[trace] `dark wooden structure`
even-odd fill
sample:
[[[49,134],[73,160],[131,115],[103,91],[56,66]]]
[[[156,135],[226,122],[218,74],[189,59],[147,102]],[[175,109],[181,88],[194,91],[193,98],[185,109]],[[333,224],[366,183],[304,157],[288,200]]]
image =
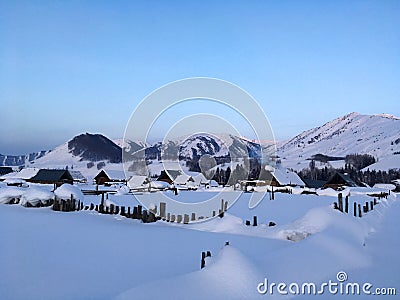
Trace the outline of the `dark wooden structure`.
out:
[[[318,189],[323,187],[327,182],[323,180],[306,179],[302,179],[306,186],[306,187],[311,188]]]
[[[73,178],[71,175],[68,170],[50,169],[40,169],[37,174],[33,177],[27,180],[28,182],[44,184],[52,184],[58,186],[60,186],[65,183],[73,184]]]
[[[107,183],[116,182],[114,183],[121,182],[126,182],[125,177],[120,174],[116,175],[113,173],[120,173],[117,171],[118,172],[113,171],[109,171],[101,170],[94,178],[95,181],[97,185],[103,185]]]
[[[350,187],[354,187],[358,186],[350,177],[349,175],[336,172],[323,186],[325,188],[332,188],[336,190],[337,190],[345,186]]]
[[[10,167],[0,166],[0,176],[8,174],[13,172],[12,168]]]
[[[159,177],[158,176],[157,181],[161,181],[166,182],[170,184],[172,184],[175,179],[180,175],[182,174],[181,171],[177,170],[169,170],[167,171],[161,171],[161,173]]]

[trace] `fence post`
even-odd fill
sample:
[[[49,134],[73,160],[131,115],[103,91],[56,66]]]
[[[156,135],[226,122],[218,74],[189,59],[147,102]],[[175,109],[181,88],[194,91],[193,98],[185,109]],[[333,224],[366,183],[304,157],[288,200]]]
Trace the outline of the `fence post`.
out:
[[[178,214],[180,215],[177,215],[177,222],[180,223],[182,222],[182,215]]]
[[[191,215],[191,221],[195,221],[196,219],[194,211]]]
[[[253,226],[257,226],[257,216],[253,216]]]
[[[358,214],[360,218],[362,217],[361,206],[361,204],[358,204],[358,213],[360,214]]]
[[[160,216],[161,218],[165,218],[166,216],[166,203],[164,202],[160,202]]]
[[[184,222],[184,224],[188,224],[189,222],[189,215],[188,214],[184,214],[183,224]]]
[[[357,204],[355,201],[353,204],[354,210],[353,208],[354,217],[358,216],[357,215]]]
[[[205,266],[205,257],[206,253],[203,251],[201,254],[201,268],[202,270]]]
[[[339,193],[338,196],[338,203],[339,209],[342,213],[343,211],[343,202],[342,193]]]
[[[345,198],[345,212],[348,213],[349,211],[349,198],[348,194]]]

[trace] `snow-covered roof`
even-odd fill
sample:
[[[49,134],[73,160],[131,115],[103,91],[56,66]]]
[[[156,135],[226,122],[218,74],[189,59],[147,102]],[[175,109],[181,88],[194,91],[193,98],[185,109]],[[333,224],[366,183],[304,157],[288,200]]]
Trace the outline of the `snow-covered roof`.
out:
[[[214,180],[210,180],[209,183],[210,186],[213,187],[219,187],[219,184]]]
[[[74,180],[80,181],[83,180],[87,179],[82,175],[82,173],[80,171],[76,170],[69,170],[70,173]]]
[[[111,179],[109,180],[119,180],[123,181],[126,180],[125,173],[123,170],[114,170],[102,169],[99,173],[102,171],[104,171],[106,175]]]
[[[4,175],[0,178],[4,179],[11,178],[16,178],[23,179],[25,180],[30,179],[36,175],[39,171],[39,168],[25,168],[17,172],[15,172]]]
[[[305,186],[305,184],[298,175],[294,172],[290,171],[287,169],[282,169],[276,168],[273,174],[275,178],[281,186],[282,185],[290,185]]]
[[[151,188],[159,189],[163,189],[171,187],[170,186],[170,184],[166,182],[162,181],[152,181],[150,182]]]
[[[205,174],[200,173],[199,174],[193,177],[194,181],[197,185],[209,183],[209,180],[203,175]]]
[[[189,182],[194,182],[194,180],[192,176],[186,174],[182,174],[178,176],[177,176],[174,181],[174,183],[180,185],[184,185]]]
[[[142,188],[147,186],[149,182],[149,178],[146,176],[135,175],[131,177],[127,183],[129,187],[129,188],[133,189],[138,188]]]

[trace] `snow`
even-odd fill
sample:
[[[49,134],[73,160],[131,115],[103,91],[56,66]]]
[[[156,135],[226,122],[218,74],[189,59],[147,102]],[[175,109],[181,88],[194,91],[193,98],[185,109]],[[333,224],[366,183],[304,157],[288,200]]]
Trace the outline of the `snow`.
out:
[[[130,189],[140,189],[147,188],[149,183],[149,178],[146,176],[141,176],[135,175],[131,177],[127,183]]]
[[[22,179],[18,178],[8,178],[3,181],[3,182],[11,185],[18,185],[16,184],[25,185],[26,183],[26,181]]]
[[[20,204],[24,206],[26,206],[28,203],[34,206],[38,204],[40,202],[45,205],[47,204],[54,199],[54,193],[42,188],[36,187],[31,187],[25,191],[21,198]]]
[[[273,174],[276,179],[279,183],[281,185],[290,185],[305,186],[305,184],[296,173],[293,172],[288,170],[289,169],[284,169],[276,168]]]
[[[174,180],[174,184],[181,185],[185,185],[192,181],[193,183],[194,179],[193,180],[192,176],[185,174],[180,174],[182,175],[178,175]]]
[[[67,200],[71,199],[71,195],[73,195],[73,198],[76,200],[83,200],[84,196],[80,189],[76,186],[75,186],[68,184],[64,184],[62,185],[54,191],[55,196],[61,199]]]
[[[5,204],[9,203],[12,199],[20,199],[25,190],[24,188],[12,187],[3,187],[5,188],[0,188],[0,204]]]
[[[39,169],[40,168],[24,168],[18,172],[15,172],[7,174],[1,177],[4,179],[9,179],[13,178],[26,180],[31,178],[35,176],[38,173]]]
[[[393,184],[386,184],[378,183],[374,185],[374,188],[380,189],[388,191],[392,191],[396,189],[396,186]]]
[[[332,209],[332,202],[336,200],[337,192],[329,189],[326,196],[275,193],[275,201],[267,197],[254,209],[248,209],[251,193],[208,191],[193,191],[182,191],[172,199],[189,202],[198,202],[209,197],[229,198],[229,195],[239,195],[238,201],[225,213],[225,217],[188,225],[164,222],[146,224],[117,215],[101,215],[93,211],[81,211],[66,213],[55,212],[48,208],[29,209],[16,205],[0,205],[0,234],[2,241],[0,248],[0,291],[3,299],[200,299],[278,299],[279,295],[258,295],[256,287],[265,277],[271,282],[326,282],[330,279],[334,280],[338,271],[346,271],[351,282],[371,282],[376,286],[400,288],[398,280],[400,261],[397,251],[400,241],[400,204],[394,192],[361,218]],[[0,187],[0,195],[38,195],[39,186],[27,188]],[[110,195],[107,202],[119,205],[138,205],[133,195]],[[362,193],[362,188],[357,188],[358,194],[352,194],[356,189],[349,188],[351,208],[354,201],[362,203],[373,199]],[[149,206],[158,206],[162,194],[174,195],[171,191],[170,192],[144,193],[149,201]],[[213,257],[207,258],[205,269],[200,269],[201,251],[211,251]],[[82,201],[97,203],[101,200],[101,196],[86,196]],[[253,216],[257,216],[259,226],[245,226],[245,220],[253,220]],[[72,186],[64,185],[55,191],[64,189],[69,199]],[[324,295],[323,299],[337,299],[341,295]],[[270,227],[266,224],[273,220],[277,226]],[[45,187],[40,193],[50,193]],[[36,255],[27,255],[28,250]],[[229,240],[229,246],[223,246]]]
[[[343,157],[349,154],[359,153],[360,154],[371,154],[379,160],[376,164],[369,166],[370,170],[375,169],[387,170],[391,168],[400,168],[400,155],[393,155],[394,152],[400,151],[400,144],[392,143],[399,137],[400,131],[400,120],[396,118],[390,118],[378,115],[364,115],[356,113],[352,113],[333,120],[321,126],[306,131],[287,141],[279,143],[278,148],[278,154],[281,159],[284,166],[298,170],[308,167],[309,160],[312,156],[319,153],[331,156]],[[337,162],[331,161],[327,164],[321,164],[317,163],[316,167],[322,167],[331,165],[335,167],[339,167],[343,164],[343,160]]]
[[[126,179],[125,172],[122,170],[115,170],[103,169],[99,172],[103,171],[105,172],[110,179],[110,180],[121,181],[125,181]]]

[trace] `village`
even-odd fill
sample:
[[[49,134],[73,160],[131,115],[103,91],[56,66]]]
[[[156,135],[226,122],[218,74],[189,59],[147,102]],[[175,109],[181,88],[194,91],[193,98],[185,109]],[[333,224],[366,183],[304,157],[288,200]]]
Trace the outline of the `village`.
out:
[[[0,167],[0,203],[7,204],[20,204],[26,207],[39,207],[52,206],[53,210],[69,211],[74,210],[94,210],[100,213],[119,214],[131,216],[144,222],[153,222],[160,220],[187,224],[191,222],[201,221],[210,217],[221,216],[233,205],[233,201],[217,201],[218,205],[210,208],[210,212],[188,212],[180,214],[167,212],[165,200],[158,193],[167,195],[170,200],[182,193],[181,197],[192,198],[202,192],[208,193],[213,192],[218,194],[222,200],[225,194],[240,193],[264,193],[264,201],[275,200],[275,193],[283,193],[300,195],[347,196],[363,194],[373,197],[384,197],[395,191],[399,190],[400,180],[394,180],[392,184],[376,184],[372,188],[366,185],[358,186],[348,175],[337,172],[327,181],[302,179],[294,172],[279,166],[273,172],[269,172],[268,180],[240,180],[234,185],[222,186],[214,180],[207,179],[201,172],[196,175],[189,175],[180,170],[163,170],[159,176],[155,178],[133,175],[127,178],[124,171],[102,169],[89,181],[78,170],[25,168],[15,171],[10,167]],[[143,195],[150,195],[151,201],[141,201]],[[142,207],[143,203],[147,203],[147,207]]]

